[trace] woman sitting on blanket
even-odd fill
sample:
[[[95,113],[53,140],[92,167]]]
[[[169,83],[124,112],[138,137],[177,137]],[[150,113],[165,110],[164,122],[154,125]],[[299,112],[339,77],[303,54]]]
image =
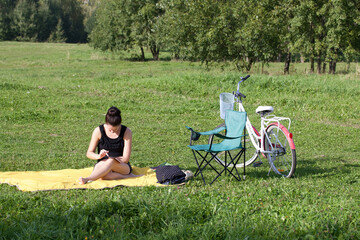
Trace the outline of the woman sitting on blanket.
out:
[[[121,113],[119,109],[115,107],[112,107],[108,109],[105,119],[106,123],[96,128],[93,132],[86,156],[90,159],[97,160],[97,162],[90,176],[86,178],[80,177],[79,182],[81,184],[86,184],[87,182],[99,179],[106,180],[114,180],[132,177],[138,177],[139,175],[132,174],[132,168],[129,162],[131,152],[132,138],[132,133],[130,129],[123,125],[121,125]],[[98,148],[98,153],[95,153],[96,148]]]

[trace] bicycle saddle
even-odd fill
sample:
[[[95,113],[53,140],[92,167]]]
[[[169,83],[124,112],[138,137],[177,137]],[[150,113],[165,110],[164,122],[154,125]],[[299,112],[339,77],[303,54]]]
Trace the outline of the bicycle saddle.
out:
[[[264,114],[268,114],[274,111],[273,107],[271,106],[260,106],[256,109],[256,113],[260,114],[260,113]]]

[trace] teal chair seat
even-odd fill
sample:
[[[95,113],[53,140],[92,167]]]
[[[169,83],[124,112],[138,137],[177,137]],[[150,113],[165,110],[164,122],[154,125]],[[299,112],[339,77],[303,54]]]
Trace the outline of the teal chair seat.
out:
[[[242,138],[245,144],[246,121],[247,117],[246,112],[240,112],[229,110],[226,113],[225,122],[225,126],[220,128],[205,132],[198,132],[189,127],[186,127],[191,131],[190,144],[188,146],[192,151],[198,167],[197,171],[194,176],[196,176],[200,173],[204,182],[203,170],[208,166],[217,172],[217,175],[211,183],[213,183],[224,171],[229,173],[239,181],[241,180],[240,176],[235,166],[243,155],[244,163],[245,163],[245,146],[242,146]],[[194,145],[191,142],[196,141],[203,135],[213,135],[223,140],[219,143],[214,143]],[[217,160],[217,155],[221,152],[225,152],[225,164],[215,160]],[[222,170],[218,171],[212,164],[213,159],[222,166]],[[232,157],[230,151],[239,149],[239,153]],[[225,136],[219,133],[225,130],[226,132]],[[231,158],[229,162],[226,161],[228,157]],[[229,167],[232,163],[234,167]],[[245,176],[245,166],[244,168],[244,178]],[[200,162],[198,157],[201,157]],[[236,175],[232,172],[235,171]]]
[[[217,144],[213,144],[211,145],[211,149],[209,149],[210,145],[209,144],[199,145],[189,145],[189,147],[193,150],[197,151],[214,152],[214,153],[218,152],[229,151],[239,149],[239,146],[233,146],[229,144],[223,143],[219,143]],[[241,144],[240,147],[241,149]]]

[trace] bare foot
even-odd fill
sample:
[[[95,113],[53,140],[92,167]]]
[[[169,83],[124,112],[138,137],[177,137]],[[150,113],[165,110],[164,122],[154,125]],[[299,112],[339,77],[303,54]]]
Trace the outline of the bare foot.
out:
[[[80,177],[79,180],[79,184],[83,185],[86,184],[89,180],[86,178]]]

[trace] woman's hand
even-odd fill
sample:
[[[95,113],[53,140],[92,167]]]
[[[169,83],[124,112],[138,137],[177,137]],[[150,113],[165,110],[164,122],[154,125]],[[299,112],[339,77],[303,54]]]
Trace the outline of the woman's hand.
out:
[[[99,154],[99,158],[97,159],[101,159],[107,155],[109,151],[102,149]]]

